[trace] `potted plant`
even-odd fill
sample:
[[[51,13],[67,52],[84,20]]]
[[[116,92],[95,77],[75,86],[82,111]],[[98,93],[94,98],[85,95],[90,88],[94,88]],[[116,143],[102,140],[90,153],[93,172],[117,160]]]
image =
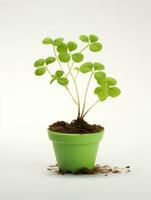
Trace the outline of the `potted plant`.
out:
[[[85,49],[89,49],[93,53],[100,52],[102,49],[102,45],[99,41],[98,36],[92,34],[88,36],[86,35],[81,35],[79,38],[85,45],[79,50],[78,46],[76,42],[72,41],[65,42],[63,38],[52,39],[48,37],[41,42],[45,45],[50,45],[53,51],[53,55],[46,58],[41,58],[35,61],[34,65],[35,69],[35,75],[40,76],[47,73],[50,75],[50,84],[56,83],[63,87],[69,94],[73,102],[77,107],[77,118],[70,123],[59,121],[49,126],[48,131],[48,135],[50,140],[52,140],[57,162],[60,169],[64,173],[68,172],[75,173],[84,168],[91,170],[94,168],[96,156],[98,148],[99,143],[103,136],[104,130],[102,126],[94,124],[92,125],[87,123],[84,119],[87,114],[97,103],[105,101],[107,98],[111,97],[113,98],[119,96],[121,92],[119,88],[116,86],[117,82],[114,78],[108,77],[104,71],[105,67],[102,63],[98,62],[84,61],[84,54]],[[78,75],[90,74],[88,80],[84,93],[84,98],[81,105],[81,95],[79,94],[78,81]],[[86,104],[87,100],[87,96],[90,84],[92,80],[96,82],[96,86],[94,89],[94,93],[96,96],[96,100],[91,106],[87,108]],[[75,90],[75,96],[70,88],[70,83],[73,83]],[[56,65],[51,67],[56,61],[58,63],[58,67],[56,70]]]

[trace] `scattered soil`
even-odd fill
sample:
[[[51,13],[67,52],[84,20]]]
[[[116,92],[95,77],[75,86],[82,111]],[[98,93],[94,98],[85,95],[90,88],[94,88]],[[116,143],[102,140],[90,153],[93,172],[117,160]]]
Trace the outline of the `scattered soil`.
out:
[[[83,134],[94,133],[99,132],[104,129],[102,126],[94,124],[89,124],[83,119],[78,119],[74,120],[70,123],[65,122],[63,121],[59,121],[54,123],[50,125],[49,126],[49,130],[63,133],[70,133],[74,134],[78,133]]]
[[[87,168],[83,168],[79,169],[76,173],[74,173],[75,175],[86,174],[103,174],[104,176],[108,176],[108,174],[117,174],[127,172],[125,173],[130,172],[130,166],[127,166],[123,168],[117,167],[111,167],[108,165],[101,166],[97,164],[94,168],[94,169],[91,170]],[[64,172],[61,171],[61,169],[59,169],[58,165],[51,165],[46,168],[50,171],[60,174],[64,175]],[[73,173],[69,171],[67,172],[65,173],[67,174],[71,174]]]

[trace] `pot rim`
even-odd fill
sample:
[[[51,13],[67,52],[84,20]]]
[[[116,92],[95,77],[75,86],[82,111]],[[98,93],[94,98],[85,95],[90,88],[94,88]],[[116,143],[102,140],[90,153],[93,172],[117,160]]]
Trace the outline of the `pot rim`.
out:
[[[66,133],[60,132],[52,131],[48,129],[47,128],[48,133],[49,133],[62,136],[64,135],[65,136],[73,136],[71,137],[78,136],[88,136],[93,135],[104,134],[104,127],[101,131],[92,133]]]
[[[51,131],[48,128],[48,135],[49,139],[53,141],[53,143],[71,144],[88,144],[97,143],[101,140],[102,140],[104,133],[104,129],[99,132],[90,134],[91,133],[87,134],[74,134],[62,133]]]

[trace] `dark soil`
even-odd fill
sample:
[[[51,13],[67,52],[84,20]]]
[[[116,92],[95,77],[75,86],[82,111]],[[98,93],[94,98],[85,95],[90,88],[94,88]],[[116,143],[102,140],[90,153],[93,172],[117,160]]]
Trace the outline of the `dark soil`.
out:
[[[79,169],[76,173],[73,174],[77,175],[75,174],[79,175],[77,174],[81,175],[79,174],[102,174],[106,176],[108,176],[108,174],[117,174],[126,172],[130,172],[130,166],[122,167],[124,168],[118,167],[110,167],[109,165],[99,166],[101,165],[96,165],[93,169],[83,168]],[[50,171],[58,173],[63,175],[64,174],[65,174],[61,169],[59,169],[58,165],[51,165],[46,168]],[[68,174],[72,174],[72,172],[68,171],[65,173]]]
[[[63,133],[70,133],[74,134],[78,133],[83,134],[94,133],[99,132],[104,129],[102,126],[94,124],[89,124],[85,121],[83,120],[85,119],[78,119],[74,120],[70,123],[68,123],[64,121],[59,121],[54,123],[50,125],[49,126],[49,130]]]

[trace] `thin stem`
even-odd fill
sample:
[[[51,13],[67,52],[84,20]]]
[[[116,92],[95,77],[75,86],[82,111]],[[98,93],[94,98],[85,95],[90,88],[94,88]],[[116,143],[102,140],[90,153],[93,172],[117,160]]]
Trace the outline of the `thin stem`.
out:
[[[83,119],[87,113],[99,102],[101,101],[99,100],[96,101],[96,102],[92,104],[82,116]]]
[[[77,101],[76,101],[68,87],[67,86],[65,87],[68,92],[70,95],[72,99],[75,103],[77,105],[78,105]],[[52,75],[48,68],[46,68],[47,72],[51,75],[52,78]]]
[[[46,67],[47,72],[51,75],[49,76],[53,76],[52,75],[47,66]]]
[[[68,73],[67,74],[67,78],[70,73],[73,67],[74,63],[74,61],[73,61],[70,68],[69,69]],[[80,53],[84,51],[88,46],[89,48],[89,44],[88,43],[85,47],[80,50]]]
[[[77,98],[78,112],[78,119],[80,116],[80,99],[77,85],[76,81],[73,75],[72,71],[70,71],[71,77],[73,81],[75,87]],[[68,69],[70,69],[69,64],[69,62],[67,66],[68,66]]]
[[[53,44],[53,49],[55,57],[58,63],[62,70],[62,72],[63,70],[64,72],[63,67],[60,62],[56,53],[55,46]]]
[[[94,73],[95,72],[92,72],[89,78],[86,89],[84,98],[83,107],[81,115],[82,116],[85,110],[86,103],[88,90],[90,85],[91,80]]]
[[[77,79],[79,72],[77,69],[75,80],[77,80]]]
[[[74,60],[71,65],[71,67],[68,67],[69,71],[68,70],[67,77],[68,77],[71,72],[72,69],[74,64]],[[70,55],[71,57],[71,54]]]
[[[88,46],[89,48],[89,44],[88,43],[85,47],[80,50],[80,53],[84,51]]]
[[[68,87],[65,87],[69,93],[73,101],[74,101],[77,106],[78,104],[77,102],[70,91]]]
[[[64,74],[67,79],[67,75],[66,75],[62,66],[60,62],[56,53],[55,47],[53,44],[53,49],[55,57],[60,67],[64,73]],[[78,104],[71,92],[68,87],[65,87],[73,100],[76,104],[77,106]],[[50,71],[47,72],[51,75]]]

